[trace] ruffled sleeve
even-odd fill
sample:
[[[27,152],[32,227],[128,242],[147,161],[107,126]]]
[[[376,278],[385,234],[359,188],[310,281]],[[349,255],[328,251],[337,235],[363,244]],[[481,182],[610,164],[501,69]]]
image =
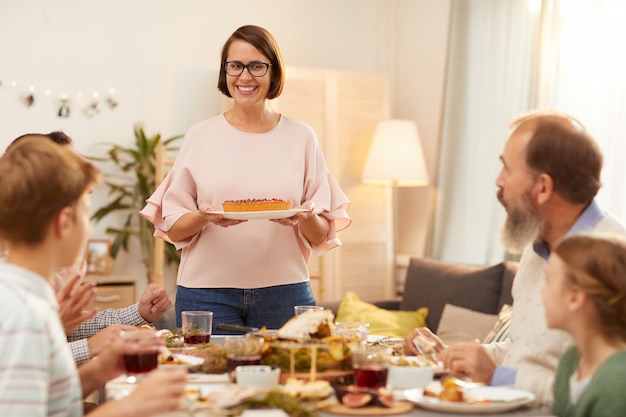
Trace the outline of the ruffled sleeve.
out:
[[[146,201],[146,206],[139,212],[143,217],[155,226],[154,236],[165,240],[173,244],[178,249],[184,248],[193,242],[197,235],[194,235],[184,240],[175,242],[169,239],[167,232],[184,214],[198,210],[195,199],[187,190],[189,184],[185,184],[184,175],[177,175],[176,165],[166,176],[163,181],[151,196]],[[164,201],[167,194],[167,207],[164,207]],[[192,181],[190,177],[186,182]]]
[[[301,240],[312,253],[317,256],[321,256],[329,250],[342,244],[341,240],[339,239],[338,232],[346,228],[351,224],[351,220],[347,213],[350,203],[347,197],[343,192],[332,175],[327,172],[321,179],[310,196],[306,196],[306,201],[311,201],[316,209],[321,209],[322,211],[319,215],[324,217],[329,220],[329,231],[326,239],[321,245],[313,245],[305,238],[300,229],[298,229],[298,234]]]

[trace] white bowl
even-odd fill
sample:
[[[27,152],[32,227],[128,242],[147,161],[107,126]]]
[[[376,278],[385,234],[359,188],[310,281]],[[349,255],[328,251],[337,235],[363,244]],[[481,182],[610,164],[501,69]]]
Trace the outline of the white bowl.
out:
[[[280,372],[280,368],[272,368],[271,366],[261,365],[245,365],[243,366],[238,366],[235,371],[236,373],[236,383],[241,386],[252,387],[269,390],[277,387],[279,383]]]
[[[402,390],[414,388],[423,388],[434,380],[435,366],[425,365],[419,365],[419,361],[413,357],[404,357],[411,365],[389,365],[388,378],[388,384],[392,390]]]

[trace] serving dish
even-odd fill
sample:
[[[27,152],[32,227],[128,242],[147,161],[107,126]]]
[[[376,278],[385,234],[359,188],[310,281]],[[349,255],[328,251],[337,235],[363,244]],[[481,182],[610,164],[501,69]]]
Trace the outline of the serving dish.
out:
[[[308,209],[302,208],[295,208],[288,210],[277,210],[261,211],[239,212],[209,211],[208,214],[218,214],[223,216],[224,218],[234,220],[245,220],[268,219],[281,219],[291,217],[299,213],[308,211]],[[316,213],[321,213],[322,210],[315,210]]]
[[[422,408],[429,410],[463,414],[487,414],[503,412],[513,410],[529,404],[536,398],[531,392],[509,388],[501,387],[478,387],[465,390],[465,396],[466,400],[461,402],[451,401],[446,401],[423,395],[424,391],[422,388],[409,389],[403,392],[404,398]]]

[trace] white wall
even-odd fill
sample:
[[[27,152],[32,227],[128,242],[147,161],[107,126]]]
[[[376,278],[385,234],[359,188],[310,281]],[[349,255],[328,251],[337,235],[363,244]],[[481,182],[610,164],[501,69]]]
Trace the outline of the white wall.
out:
[[[1,0],[0,8],[0,150],[21,133],[61,129],[74,138],[79,152],[89,155],[101,153],[100,143],[106,140],[127,145],[133,140],[132,129],[136,122],[143,122],[148,133],[160,132],[166,135],[183,133],[192,123],[218,113],[220,97],[215,86],[221,47],[226,38],[241,24],[256,24],[266,27],[279,40],[287,65],[387,73],[392,83],[392,116],[418,120],[428,159],[434,158],[438,140],[448,19],[449,1],[434,2],[426,0],[241,0],[233,2],[202,0],[93,0]],[[99,91],[101,98],[107,97],[109,87],[114,87],[118,107],[109,110],[103,102],[99,114],[90,119],[82,111],[91,101],[92,91]],[[117,259],[116,272],[144,274],[134,255]],[[72,115],[66,119],[56,116],[62,93],[71,99]],[[420,251],[421,236],[408,237],[407,251]],[[25,105],[24,98],[30,85],[35,87],[35,104],[30,108]],[[93,238],[107,238],[103,231],[108,222],[94,226]],[[94,194],[94,207],[99,206],[106,198],[101,191]],[[434,174],[435,161],[431,160],[428,166]]]

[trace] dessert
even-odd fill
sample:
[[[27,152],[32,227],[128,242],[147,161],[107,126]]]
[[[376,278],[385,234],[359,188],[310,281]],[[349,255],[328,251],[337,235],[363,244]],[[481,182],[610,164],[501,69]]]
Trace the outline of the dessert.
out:
[[[285,200],[274,198],[272,199],[254,199],[232,200],[227,200],[223,202],[223,206],[224,212],[242,212],[261,211],[284,210],[290,210],[293,202]]]

